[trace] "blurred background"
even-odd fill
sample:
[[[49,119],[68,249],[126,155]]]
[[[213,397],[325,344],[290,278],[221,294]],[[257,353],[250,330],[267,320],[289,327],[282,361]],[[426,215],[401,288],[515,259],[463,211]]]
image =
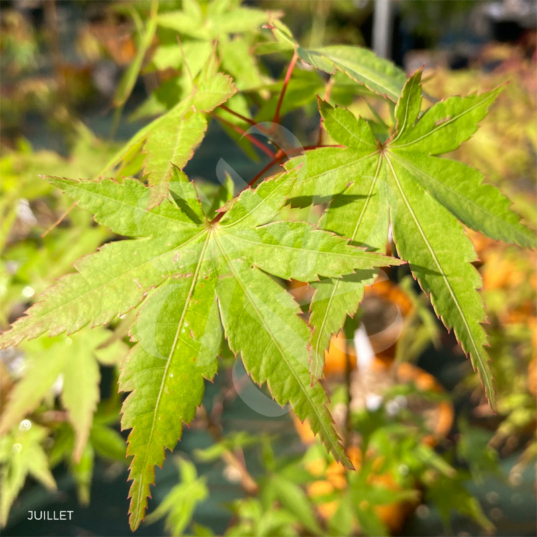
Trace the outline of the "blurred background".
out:
[[[537,377],[536,254],[470,234],[477,250],[490,323],[487,327],[498,395],[498,415],[489,410],[478,380],[452,335],[446,332],[405,267],[383,272],[366,294],[360,313],[332,343],[326,358],[326,383],[335,420],[345,432],[357,473],[351,478],[329,459],[307,429],[254,385],[224,348],[219,375],[207,388],[203,407],[174,452],[158,472],[149,511],[155,513],[137,530],[138,535],[192,534],[201,535],[477,535],[532,536],[536,534],[536,413]],[[1,149],[0,170],[0,331],[17,319],[40,293],[60,276],[73,270],[71,263],[115,237],[51,188],[38,173],[85,179],[97,175],[117,148],[181,95],[182,66],[175,35],[160,26],[151,40],[144,39],[150,3],[82,0],[3,0],[0,5]],[[333,44],[366,46],[411,73],[424,64],[425,90],[436,98],[485,90],[510,81],[475,136],[452,156],[478,168],[514,202],[514,208],[531,228],[537,228],[536,193],[537,4],[533,1],[311,0],[302,2],[269,0],[242,4],[260,11],[277,11],[301,44],[311,47]],[[0,516],[4,535],[129,536],[126,433],[120,431],[117,367],[128,348],[127,319],[118,319],[111,330],[103,328],[84,335],[29,343],[0,353],[0,401],[4,407],[11,390],[32,366],[46,368],[47,357],[66,350],[89,353],[99,361],[101,398],[88,444],[79,463],[72,460],[74,435],[58,397],[62,390],[62,376],[52,379],[50,390],[17,429],[0,439]],[[235,175],[251,179],[263,165],[263,157],[222,123],[212,121],[206,137],[185,171],[209,197],[216,192],[222,156]],[[288,55],[245,55],[244,66],[221,64],[258,105],[257,120],[272,109],[289,59]],[[319,122],[314,95],[323,94],[325,82],[320,75],[299,64],[290,84],[283,123],[306,146]],[[334,101],[381,125],[390,117],[384,102],[356,92],[334,92]],[[27,520],[28,510],[73,510],[73,520],[37,523]],[[289,289],[306,310],[311,294],[308,287],[290,281]],[[160,0],[159,13],[187,10],[190,2]],[[289,216],[316,221],[320,215],[289,208]],[[31,461],[18,460],[12,446],[30,447]],[[259,38],[244,31],[241,40],[252,48]],[[179,35],[188,44],[192,28]],[[348,392],[351,414],[344,417]],[[246,111],[250,102],[235,103]]]

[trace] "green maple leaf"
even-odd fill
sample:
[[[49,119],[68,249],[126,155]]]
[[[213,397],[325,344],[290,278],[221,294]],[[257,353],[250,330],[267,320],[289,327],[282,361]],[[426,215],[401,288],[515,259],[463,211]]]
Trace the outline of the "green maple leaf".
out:
[[[266,81],[270,80],[267,76],[263,76],[255,57],[250,52],[250,46],[246,39],[238,36],[232,40],[221,37],[218,44],[219,50],[219,54],[222,60],[222,68],[232,76],[239,90],[244,91],[258,88]]]
[[[392,63],[375,55],[375,53],[365,48],[340,45],[335,45],[314,49],[306,49],[302,47],[297,47],[297,53],[302,60],[318,69],[333,75],[338,71],[343,73],[356,82],[364,85],[375,93],[385,96],[392,101],[396,101],[400,94],[405,81],[404,72]]]
[[[205,4],[187,0],[182,3],[183,10],[163,13],[158,16],[158,22],[159,26],[173,30],[192,38],[203,40],[214,40],[223,35],[257,31],[262,24],[269,20],[269,15],[267,11],[240,6],[240,2],[235,0],[218,0]],[[278,11],[271,16],[279,16]]]
[[[298,201],[325,200],[336,193],[319,226],[350,238],[353,243],[367,246],[374,250],[384,248],[387,240],[389,214],[398,251],[401,257],[409,262],[413,274],[430,298],[436,312],[448,329],[452,329],[465,352],[470,355],[474,368],[478,370],[490,403],[494,408],[494,393],[488,355],[482,346],[487,344],[486,334],[481,325],[486,319],[482,300],[477,290],[481,285],[480,275],[470,263],[476,260],[475,250],[459,222],[492,238],[530,247],[536,247],[535,234],[519,223],[519,217],[509,210],[509,202],[496,188],[482,183],[483,177],[477,170],[458,162],[434,156],[454,150],[474,133],[502,88],[466,97],[453,97],[434,105],[419,118],[421,106],[421,70],[409,79],[397,104],[395,134],[383,144],[374,137],[367,122],[356,118],[347,110],[320,103],[325,128],[334,140],[347,148],[324,148],[311,151],[289,162],[287,168],[301,167],[297,184],[292,195]],[[341,328],[346,315],[352,315],[357,309],[363,294],[364,279],[358,282],[354,276],[319,281],[311,306],[312,346],[312,372],[316,377],[322,374],[323,352],[328,345],[330,336]]]
[[[167,113],[161,116],[142,129],[113,156],[99,175],[103,175],[105,171],[122,162],[124,166],[117,170],[116,175],[124,171],[126,165],[131,164],[144,148],[143,171],[152,189],[147,208],[152,208],[161,203],[168,195],[170,182],[175,168],[182,169],[192,157],[196,146],[203,140],[207,127],[205,115],[234,95],[237,91],[230,76],[215,72],[216,65],[213,58],[206,66],[191,91]],[[136,163],[127,171],[132,175],[136,174],[142,166]]]
[[[23,344],[27,364],[23,378],[19,381],[11,394],[8,402],[3,411],[0,423],[0,434],[4,434],[13,428],[27,415],[36,409],[50,391],[59,375],[63,376],[61,399],[75,432],[74,453],[75,460],[79,460],[88,441],[95,411],[99,400],[99,388],[100,376],[98,362],[108,364],[119,359],[127,347],[119,341],[103,349],[98,348],[110,337],[112,332],[99,328],[90,332],[84,332],[71,337],[40,338]]]
[[[271,19],[271,28],[279,46],[275,47],[273,51],[289,50],[294,49],[300,59],[317,69],[333,75],[340,71],[354,81],[365,86],[370,90],[393,101],[397,101],[406,80],[404,72],[390,61],[376,56],[374,52],[362,47],[339,45],[329,46],[312,49],[308,49],[299,45],[288,28],[277,19]]]
[[[163,83],[140,107],[134,114],[138,117],[161,113],[177,103],[180,98],[191,91],[193,78],[197,77],[215,50],[220,58],[222,70],[231,75],[236,85],[241,91],[258,89],[271,79],[262,72],[256,57],[252,53],[252,43],[260,26],[268,21],[269,15],[268,11],[240,7],[239,1],[219,0],[211,3],[184,2],[180,11],[170,11],[159,14],[158,25],[164,30],[159,32],[159,43],[153,54],[151,63],[146,70],[182,70],[180,75]],[[235,110],[248,117],[249,112],[246,106],[246,110]],[[177,31],[182,39],[178,44]],[[231,121],[237,123],[236,118],[232,117]],[[271,16],[279,16],[278,12]]]
[[[78,202],[79,206],[95,214],[95,219],[116,233],[141,239],[113,242],[75,265],[79,273],[64,277],[6,333],[0,336],[0,348],[16,344],[26,337],[74,332],[91,322],[93,326],[103,324],[135,307],[149,295],[130,332],[137,343],[127,355],[120,376],[120,390],[132,392],[124,402],[122,428],[130,428],[128,454],[133,456],[131,467],[131,526],[135,529],[143,518],[154,477],[154,465],[162,465],[165,448],[173,449],[181,435],[183,423],[189,423],[202,399],[205,379],[214,378],[223,331],[234,354],[239,353],[254,382],[267,383],[274,399],[283,406],[289,402],[300,420],[307,419],[337,460],[352,467],[340,444],[326,406],[327,398],[321,383],[310,384],[308,342],[310,331],[292,297],[269,276],[315,282],[320,276],[334,277],[389,264],[400,264],[397,260],[347,245],[347,239],[300,222],[272,221],[284,205],[297,177],[295,171],[284,173],[262,183],[256,190],[248,189],[226,205],[227,211],[219,221],[207,221],[194,186],[181,171],[174,167],[174,180],[170,184],[172,197],[147,211],[150,189],[137,180],[127,179],[121,184],[109,179],[98,182],[48,178]]]
[[[154,67],[161,70],[169,68],[178,69],[186,62],[188,70],[195,76],[204,64],[218,40],[218,53],[222,63],[222,68],[233,77],[238,88],[244,90],[259,87],[268,77],[262,74],[256,59],[250,51],[252,38],[262,25],[268,21],[270,16],[281,16],[277,11],[271,15],[266,11],[240,6],[240,1],[218,0],[210,3],[200,3],[191,1],[183,2],[182,10],[162,13],[158,16],[158,25],[166,30],[162,36],[162,41],[155,51],[152,63]],[[174,32],[178,32],[184,42],[178,44]],[[173,39],[168,38],[169,34],[173,35]]]

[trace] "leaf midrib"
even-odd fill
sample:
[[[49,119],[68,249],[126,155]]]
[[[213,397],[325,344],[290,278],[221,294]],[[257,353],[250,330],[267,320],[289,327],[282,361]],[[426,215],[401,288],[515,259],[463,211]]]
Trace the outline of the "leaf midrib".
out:
[[[355,254],[351,254],[329,251],[324,251],[315,249],[283,245],[281,244],[269,244],[259,241],[249,240],[251,239],[236,236],[228,231],[222,230],[227,235],[235,239],[257,245],[262,247],[273,248],[278,248],[300,252],[315,253],[322,255],[332,255],[340,257],[347,257],[353,259],[361,259],[366,261],[371,253],[366,251],[358,250],[358,246],[353,248],[357,248],[357,253],[364,254],[368,257],[362,258]],[[312,229],[313,232],[317,231],[320,232],[324,230],[316,230]],[[360,268],[372,268],[368,266],[369,267],[357,267]],[[345,245],[352,248],[354,246]],[[347,274],[347,272],[342,272],[342,274]],[[319,273],[315,272],[317,276]]]
[[[375,74],[374,70],[360,62],[356,61],[358,66],[369,74],[369,76],[366,76],[363,71],[358,71],[347,63],[347,60],[325,52],[321,53],[334,64],[336,68],[343,70],[342,67],[346,70],[356,73],[358,78],[365,78],[370,84],[374,84],[384,89],[390,96],[393,100],[397,100],[398,96],[398,93],[383,84],[383,79],[381,76],[379,81],[370,75],[376,75]],[[357,82],[362,83],[359,79]]]
[[[263,326],[284,360],[289,370],[293,375],[298,384],[301,388],[302,392],[306,397],[310,406],[313,410],[319,422],[320,427],[322,428],[325,434],[326,441],[330,443],[332,453],[338,453],[339,449],[339,445],[334,445],[332,438],[334,432],[330,433],[326,428],[323,418],[318,411],[317,406],[313,401],[309,393],[296,373],[289,363],[285,354],[285,353],[267,326],[263,317],[255,304],[251,298],[246,288],[236,272],[221,243],[218,238],[218,234],[215,234],[215,240],[218,245],[221,252],[235,278],[241,287],[245,295],[254,309]],[[254,268],[253,270],[258,270]]]
[[[511,223],[500,219],[497,215],[491,212],[485,207],[477,205],[474,200],[465,196],[458,191],[454,190],[443,182],[437,179],[433,176],[425,172],[421,169],[415,166],[408,160],[392,151],[391,154],[400,164],[408,169],[408,170],[425,177],[432,182],[438,185],[452,194],[462,201],[471,205],[481,212],[483,212],[492,219],[497,221],[501,224],[510,226],[516,234],[526,241],[528,238]],[[437,157],[428,157],[432,159]]]
[[[96,192],[91,192],[91,195],[100,198],[111,201],[118,204],[132,209],[135,211],[140,212],[144,215],[151,214],[153,218],[162,219],[166,221],[170,221],[176,224],[179,224],[186,228],[193,228],[198,226],[193,223],[186,222],[157,213],[149,211],[147,211],[145,205],[143,207],[136,205],[131,205],[115,198]],[[80,187],[78,182],[73,181],[69,183],[69,188],[88,194],[88,191]],[[157,227],[156,232],[160,231]]]
[[[463,321],[466,331],[474,348],[477,358],[483,370],[482,379],[486,387],[487,394],[491,400],[491,404],[493,404],[493,388],[490,384],[488,375],[484,374],[486,367],[480,352],[474,339],[472,332],[458,300],[433,249],[428,240],[405,194],[398,177],[387,153],[386,154],[386,160],[390,167],[391,171],[400,193],[419,231],[421,236],[429,251],[433,259],[456,306],[460,316]]]
[[[176,245],[162,253],[127,271],[122,273],[118,276],[105,282],[97,287],[91,289],[85,293],[77,296],[68,301],[61,304],[34,320],[37,322],[42,321],[58,310],[70,304],[76,300],[80,300],[87,295],[96,291],[108,285],[112,282],[127,275],[131,272],[137,270],[147,264],[168,254],[175,249],[181,249],[195,239],[206,230],[202,229],[201,231],[183,243],[179,246]],[[136,306],[134,306],[126,310],[118,313],[121,315],[131,310]],[[81,275],[81,272],[77,272],[72,274],[68,274],[67,276],[74,276]],[[148,238],[143,240],[149,241],[152,239]],[[4,334],[7,335],[11,333],[11,331]],[[140,291],[145,291],[142,287]],[[164,276],[163,282],[166,278]],[[31,317],[25,317],[29,319]]]
[[[377,150],[369,154],[363,156],[357,159],[334,168],[330,168],[329,172],[331,173],[353,165],[365,159],[373,156],[377,153],[380,153],[380,150]],[[323,171],[315,175],[305,177],[306,180],[310,180],[315,179],[327,174],[327,171]],[[353,148],[349,148],[345,149],[337,148],[341,151],[352,151],[357,152],[358,150]],[[297,158],[302,158],[306,157],[307,160],[307,155],[310,151],[306,151],[304,156]],[[312,151],[318,151],[326,148],[319,148]]]
[[[381,164],[382,160],[382,155],[379,156],[379,161],[375,175],[368,193],[367,198],[359,218],[352,234],[350,238],[351,241],[354,241],[360,225],[368,205],[371,198],[372,192],[380,171]],[[330,311],[331,305],[336,294],[337,289],[339,286],[340,280],[336,279],[334,283],[333,290],[330,297],[326,312]],[[328,317],[328,314],[325,314],[322,321],[319,333],[321,336]],[[320,339],[319,337],[315,350],[317,357],[319,354],[319,345]]]
[[[495,93],[490,93],[485,99],[479,100],[476,104],[453,117],[437,126],[433,129],[427,132],[420,137],[416,139],[401,145],[393,144],[393,147],[399,149],[415,144],[428,137],[432,135],[439,130],[447,126],[456,121],[465,115],[481,105],[485,102],[495,97]],[[423,119],[424,115],[420,121],[420,123]],[[419,127],[419,121],[417,127]]]
[[[405,107],[405,115],[404,120],[402,125],[397,128],[398,132],[392,143],[395,143],[401,136],[404,132],[406,128],[407,124],[410,105],[412,94],[412,89],[414,84],[416,80],[413,76],[411,84],[413,84],[409,88],[408,94],[405,103],[404,101]],[[421,101],[421,95],[420,97]]]
[[[163,391],[167,381],[169,368],[178,343],[180,332],[182,326],[190,304],[191,299],[195,289],[199,273],[211,234],[210,228],[207,232],[207,237],[200,255],[185,304],[177,329],[171,349],[168,355],[168,358],[163,375],[153,414],[152,425],[146,444],[146,448],[142,468],[146,468],[148,459],[149,447],[151,444],[156,424],[156,420]],[[144,480],[142,472],[142,477],[139,481],[138,492],[137,497],[140,497],[143,488]],[[136,509],[139,510],[139,505]]]

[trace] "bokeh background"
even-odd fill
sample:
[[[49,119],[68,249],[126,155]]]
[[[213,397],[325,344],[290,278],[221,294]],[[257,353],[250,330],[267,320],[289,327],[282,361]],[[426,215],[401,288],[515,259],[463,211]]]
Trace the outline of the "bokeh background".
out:
[[[535,487],[537,366],[535,352],[537,335],[535,254],[472,234],[483,279],[499,411],[494,415],[484,400],[479,381],[453,338],[440,324],[406,268],[385,272],[367,293],[358,319],[331,346],[325,370],[336,422],[342,417],[348,388],[351,394],[351,433],[372,446],[367,461],[354,452],[354,461],[363,468],[363,482],[354,485],[363,498],[374,497],[379,484],[393,495],[380,509],[365,506],[352,531],[375,536],[386,530],[395,535],[536,535]],[[0,4],[1,147],[0,168],[0,330],[19,317],[39,293],[72,268],[73,261],[115,237],[99,227],[39,178],[39,173],[86,179],[98,173],[114,150],[151,120],[152,91],[172,86],[179,70],[161,49],[167,38],[156,32],[128,99],[122,104],[121,87],[136,56],[149,3],[82,0],[3,0]],[[425,91],[438,98],[488,89],[510,81],[476,135],[453,156],[484,171],[489,182],[503,189],[530,227],[537,228],[536,193],[537,4],[533,1],[419,0],[337,0],[279,1],[246,2],[247,7],[284,12],[282,19],[304,45],[350,44],[370,47],[410,73],[424,64]],[[162,505],[183,514],[185,534],[275,535],[316,534],[308,523],[312,514],[333,536],[345,532],[340,493],[349,485],[337,465],[322,466],[318,447],[308,430],[251,383],[241,367],[223,353],[221,371],[207,389],[204,407],[157,475],[150,512]],[[18,482],[12,447],[26,431],[24,425],[0,441],[1,495],[14,498],[3,535],[129,536],[125,437],[118,425],[117,364],[127,346],[124,322],[117,320],[114,340],[102,347],[110,332],[97,334],[79,344],[101,354],[101,398],[89,449],[81,465],[71,461],[72,433],[58,399],[61,377],[30,419],[35,442],[50,469]],[[205,139],[185,171],[210,194],[219,186],[217,170],[222,157],[237,176],[252,178],[265,161],[249,147],[239,147],[227,129],[214,120]],[[306,144],[320,120],[314,106],[297,108],[314,93],[323,94],[324,79],[300,65],[288,89],[298,107],[285,115],[283,125]],[[1,405],[33,359],[45,366],[47,353],[66,352],[62,342],[51,348],[38,342],[0,353]],[[344,103],[355,113],[379,122],[390,120],[383,102],[358,95]],[[285,73],[288,57],[266,56],[260,81],[268,87]],[[73,510],[72,521],[35,523],[26,520],[29,510]],[[141,526],[137,535],[168,535],[163,518]],[[310,290],[291,282],[290,289],[300,302],[307,305]],[[181,10],[181,1],[160,1],[159,11]],[[356,355],[368,361],[367,371],[356,369]],[[249,476],[254,476],[256,493],[247,497]],[[318,215],[290,211],[292,217],[316,219]]]

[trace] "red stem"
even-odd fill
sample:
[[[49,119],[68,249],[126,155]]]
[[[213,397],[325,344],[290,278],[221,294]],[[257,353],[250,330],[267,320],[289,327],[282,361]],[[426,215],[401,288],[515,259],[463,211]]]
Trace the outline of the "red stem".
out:
[[[211,222],[213,224],[214,224],[220,221],[220,220],[223,216],[226,213],[224,212],[219,212],[213,219]]]
[[[246,188],[253,186],[262,175],[272,167],[282,161],[285,156],[285,155],[280,149],[276,155],[274,159],[267,164],[261,171],[257,173],[254,177],[248,184]]]
[[[316,144],[318,145],[305,146],[300,150],[311,150],[319,148],[331,147],[338,148],[342,148],[346,147],[344,145],[336,144]]]
[[[345,147],[341,145],[314,145],[310,146],[306,146],[299,148],[295,148],[291,149],[285,153],[281,149],[275,154],[273,159],[259,171],[241,191],[234,197],[237,197],[246,189],[253,186],[270,168],[284,160],[288,155],[288,153],[293,154],[301,153],[302,151],[316,149],[320,147]],[[226,212],[219,212],[211,222],[212,224],[219,222]]]
[[[280,149],[276,154],[273,160],[268,163],[264,168],[253,177],[245,188],[247,188],[254,185],[259,178],[269,169],[282,161],[290,154],[290,155],[301,153],[302,151],[316,149],[322,147],[345,147],[340,145],[312,145],[298,148],[294,148],[289,150],[285,153]]]
[[[275,165],[279,163],[284,160],[286,156],[301,153],[302,151],[316,149],[322,147],[338,147],[340,148],[345,146],[339,145],[312,145],[298,148],[293,148],[289,150],[285,153],[280,149],[276,154],[273,160],[268,163],[262,170],[255,175],[245,188],[247,188],[254,185],[261,176],[268,170]]]
[[[295,51],[292,58],[287,70],[283,85],[278,102],[273,121],[275,123],[279,122],[280,115],[280,111],[286,91],[288,85],[298,57],[296,50]]]
[[[240,119],[245,122],[253,126],[254,126],[258,125],[254,121],[236,112],[224,105],[221,105],[218,107]]]
[[[211,115],[237,132],[242,135],[246,137],[255,145],[271,158],[275,158],[275,154],[267,147],[258,140],[251,135],[246,133],[247,132],[225,119],[211,112]]]

